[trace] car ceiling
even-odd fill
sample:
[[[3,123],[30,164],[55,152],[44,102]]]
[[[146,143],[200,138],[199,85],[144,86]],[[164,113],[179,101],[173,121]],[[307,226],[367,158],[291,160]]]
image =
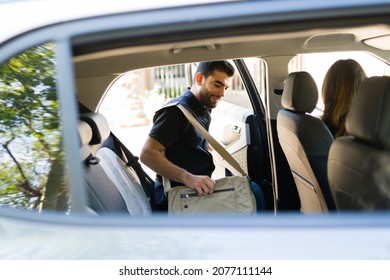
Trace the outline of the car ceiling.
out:
[[[81,99],[95,107],[107,87],[117,76],[124,72],[136,69],[165,65],[184,63],[206,60],[295,55],[305,53],[344,51],[366,51],[370,52],[386,61],[390,62],[390,48],[384,49],[373,47],[364,42],[368,39],[374,39],[375,45],[388,41],[390,32],[390,19],[386,17],[376,17],[374,18],[344,19],[336,22],[332,20],[317,20],[271,25],[255,25],[232,29],[227,26],[223,29],[219,28],[208,28],[206,33],[204,29],[200,28],[198,33],[193,31],[188,34],[182,31],[164,32],[160,31],[150,35],[137,33],[134,29],[114,31],[110,30],[110,36],[105,32],[78,36],[74,38],[74,62],[78,92]],[[385,42],[381,44],[387,46]]]
[[[273,56],[318,52],[349,51],[369,51],[390,61],[390,50],[380,50],[367,45],[363,42],[369,38],[374,38],[390,34],[390,25],[374,25],[347,29],[314,29],[300,32],[288,33],[217,38],[184,42],[174,42],[166,44],[120,48],[81,55],[74,58],[78,78],[83,78],[124,72],[130,70],[155,66],[221,58],[231,58]]]

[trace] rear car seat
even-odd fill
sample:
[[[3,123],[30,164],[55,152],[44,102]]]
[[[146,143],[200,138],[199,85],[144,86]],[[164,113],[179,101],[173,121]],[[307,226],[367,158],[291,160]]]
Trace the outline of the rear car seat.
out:
[[[82,159],[85,163],[85,175],[90,206],[96,213],[127,212],[132,216],[149,215],[152,213],[151,204],[142,187],[136,172],[123,161],[114,150],[104,146],[103,144],[110,134],[110,130],[107,121],[102,114],[95,113],[83,113],[81,119],[79,129],[81,144]]]
[[[78,129],[81,145],[80,150],[81,160],[84,165],[84,176],[88,202],[87,201],[89,213],[104,214],[116,212],[127,212],[126,204],[113,182],[107,176],[96,158],[92,156],[89,144],[92,138],[92,128],[85,122],[80,120]]]

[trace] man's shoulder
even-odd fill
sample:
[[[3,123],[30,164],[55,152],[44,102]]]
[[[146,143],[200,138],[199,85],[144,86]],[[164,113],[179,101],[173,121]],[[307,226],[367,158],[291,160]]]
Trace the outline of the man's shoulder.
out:
[[[163,109],[171,107],[176,106],[179,104],[181,104],[180,100],[176,98],[172,99],[165,103],[160,109],[160,110]]]
[[[167,108],[174,107],[178,105],[178,104],[182,105],[187,108],[191,107],[190,106],[189,103],[192,96],[192,93],[188,90],[183,93],[183,94],[168,101],[160,108],[157,112]]]
[[[155,122],[159,116],[167,116],[171,116],[171,118],[176,119],[180,116],[181,112],[179,108],[177,108],[178,103],[179,104],[182,104],[179,99],[175,98],[174,98],[165,103],[161,108],[156,111],[154,116],[153,118],[153,122]],[[164,117],[165,120],[166,117]]]

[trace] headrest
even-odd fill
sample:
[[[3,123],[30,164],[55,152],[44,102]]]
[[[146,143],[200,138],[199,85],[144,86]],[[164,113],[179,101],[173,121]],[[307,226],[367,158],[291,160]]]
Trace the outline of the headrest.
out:
[[[101,114],[92,112],[87,112],[89,113],[85,113],[81,114],[80,119],[88,123],[92,130],[92,138],[90,144],[94,145],[103,143],[109,136],[110,134],[110,129],[107,121],[105,117]]]
[[[78,131],[80,139],[80,147],[81,160],[85,160],[90,154],[90,152],[88,144],[90,143],[92,136],[92,130],[90,126],[85,122],[80,120],[79,123],[78,127]]]
[[[78,127],[78,131],[80,139],[81,145],[82,146],[89,144],[92,138],[92,130],[90,126],[85,122],[80,120],[79,123]]]
[[[287,77],[282,96],[281,102],[283,107],[289,110],[295,111],[299,113],[311,113],[315,109],[318,99],[318,90],[315,82],[311,75],[307,72],[301,71],[303,72],[296,72],[290,73]]]
[[[390,149],[390,77],[372,77],[366,79],[360,86],[355,98],[351,104],[351,108],[346,118],[346,130],[348,134],[360,139],[372,143],[381,148]]]

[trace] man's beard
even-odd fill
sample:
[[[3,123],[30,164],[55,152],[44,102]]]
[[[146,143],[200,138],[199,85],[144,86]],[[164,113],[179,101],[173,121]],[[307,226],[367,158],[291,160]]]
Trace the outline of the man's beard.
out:
[[[203,92],[200,92],[201,101],[202,105],[208,108],[212,109],[216,107],[219,102],[221,98],[216,95],[206,91],[201,91]]]

